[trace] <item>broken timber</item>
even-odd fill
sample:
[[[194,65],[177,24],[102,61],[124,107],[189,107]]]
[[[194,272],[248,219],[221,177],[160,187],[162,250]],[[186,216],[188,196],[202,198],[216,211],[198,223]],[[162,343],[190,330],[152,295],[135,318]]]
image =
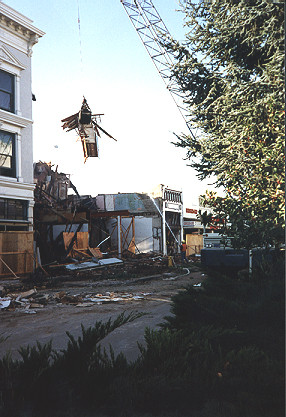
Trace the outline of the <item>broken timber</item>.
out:
[[[62,120],[62,128],[67,131],[76,130],[81,140],[83,148],[85,163],[88,157],[98,157],[98,137],[100,137],[100,131],[109,137],[116,141],[116,139],[110,135],[107,131],[100,127],[97,121],[97,117],[101,116],[103,114],[92,114],[91,110],[87,103],[86,99],[84,98],[82,103],[81,110],[77,113],[70,116]]]

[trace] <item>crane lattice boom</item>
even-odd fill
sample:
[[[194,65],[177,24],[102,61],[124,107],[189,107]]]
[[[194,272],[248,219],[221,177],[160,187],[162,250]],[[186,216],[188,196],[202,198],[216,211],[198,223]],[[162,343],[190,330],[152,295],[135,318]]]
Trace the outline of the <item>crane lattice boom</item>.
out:
[[[128,16],[139,36],[153,62],[177,106],[189,129],[192,136],[195,137],[191,129],[189,118],[189,112],[186,107],[184,101],[186,97],[182,91],[179,85],[171,74],[176,61],[174,55],[164,47],[166,40],[172,40],[171,35],[151,0],[136,0],[130,1],[120,0]]]

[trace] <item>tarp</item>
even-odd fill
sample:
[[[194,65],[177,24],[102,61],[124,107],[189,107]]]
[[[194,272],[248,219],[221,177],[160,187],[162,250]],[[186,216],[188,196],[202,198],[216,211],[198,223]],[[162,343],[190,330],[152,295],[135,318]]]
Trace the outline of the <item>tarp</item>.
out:
[[[110,258],[106,259],[102,259],[97,262],[91,261],[85,262],[78,264],[70,264],[65,266],[66,269],[71,270],[75,270],[88,269],[95,268],[100,266],[118,264],[123,263],[123,261],[117,258]]]

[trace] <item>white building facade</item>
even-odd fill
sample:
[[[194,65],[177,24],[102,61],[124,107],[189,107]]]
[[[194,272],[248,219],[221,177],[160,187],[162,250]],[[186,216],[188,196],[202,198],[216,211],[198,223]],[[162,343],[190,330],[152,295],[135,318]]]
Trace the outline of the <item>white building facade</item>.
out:
[[[161,184],[155,188],[152,193],[153,197],[158,199],[159,203],[159,209],[162,219],[161,225],[162,235],[162,251],[163,255],[175,252],[179,252],[179,248],[182,240],[183,240],[183,195],[182,191],[172,189],[169,187]]]
[[[28,231],[33,229],[33,207],[34,203],[33,166],[32,107],[31,74],[31,59],[33,46],[44,33],[33,25],[31,20],[0,1],[0,231],[24,230]]]

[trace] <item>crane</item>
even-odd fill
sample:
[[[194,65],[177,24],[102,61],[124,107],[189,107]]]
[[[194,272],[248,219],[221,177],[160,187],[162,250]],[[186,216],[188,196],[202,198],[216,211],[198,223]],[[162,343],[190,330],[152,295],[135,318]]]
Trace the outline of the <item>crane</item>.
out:
[[[171,35],[151,0],[132,0],[130,1],[120,0],[130,20],[158,71],[173,99],[179,111],[184,119],[192,137],[196,139],[191,127],[191,122],[189,119],[189,112],[185,105],[186,96],[177,82],[174,77],[171,77],[172,71],[176,61],[173,53],[164,47],[166,40],[172,40]]]
[[[194,140],[195,136],[192,130],[189,118],[189,112],[185,105],[187,98],[180,86],[172,75],[172,70],[176,64],[176,60],[173,53],[164,46],[166,41],[172,41],[171,35],[151,0],[120,0],[131,22],[136,30],[148,53],[159,73],[172,97],[188,128]],[[116,140],[98,125],[96,121],[96,117],[101,115],[91,115],[91,111],[84,97],[81,111],[62,120],[64,129],[68,131],[75,129],[78,133],[81,139],[83,147],[85,162],[88,157],[98,157],[97,138],[99,135],[99,129],[112,139]],[[80,116],[86,112],[89,116],[88,123],[81,122]],[[80,38],[80,17],[78,8],[78,16],[79,36]],[[81,40],[80,42],[80,53],[81,51]]]

